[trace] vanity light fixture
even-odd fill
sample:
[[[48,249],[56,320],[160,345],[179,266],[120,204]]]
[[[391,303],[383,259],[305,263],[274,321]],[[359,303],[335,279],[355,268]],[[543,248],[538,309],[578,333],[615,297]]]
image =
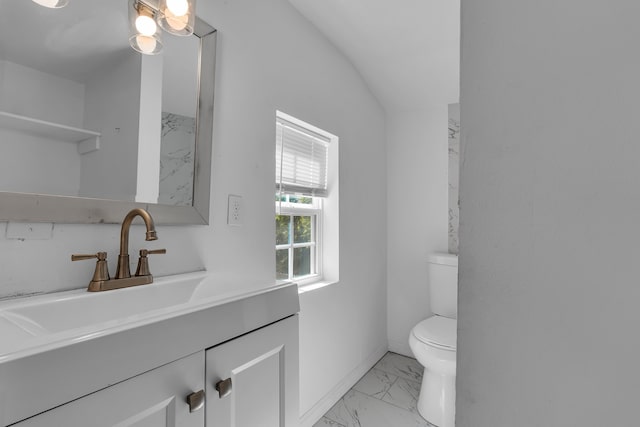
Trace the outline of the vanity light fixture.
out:
[[[34,2],[42,6],[49,8],[61,8],[67,5],[68,4],[68,0],[31,0]]]
[[[158,12],[146,3],[140,0],[130,0],[129,5],[129,25],[130,31],[129,42],[132,48],[141,53],[151,55],[159,53],[162,49],[161,33],[156,21]]]
[[[132,47],[137,51],[144,54],[158,54],[162,48],[161,33],[160,28],[171,34],[181,36],[188,36],[193,34],[195,19],[195,0],[130,0],[129,5],[130,36],[129,40]],[[54,0],[37,0],[41,1],[56,1]]]

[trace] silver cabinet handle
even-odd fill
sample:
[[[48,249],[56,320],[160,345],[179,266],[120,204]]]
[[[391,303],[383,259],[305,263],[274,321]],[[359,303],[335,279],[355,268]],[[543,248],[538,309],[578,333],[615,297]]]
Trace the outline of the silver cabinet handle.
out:
[[[190,412],[194,412],[197,411],[203,407],[205,402],[205,394],[204,390],[199,390],[199,391],[192,393],[188,395],[186,400],[189,405]]]
[[[215,385],[215,389],[219,392],[219,398],[223,398],[231,394],[232,390],[232,382],[231,378],[226,378],[228,379],[218,381]]]

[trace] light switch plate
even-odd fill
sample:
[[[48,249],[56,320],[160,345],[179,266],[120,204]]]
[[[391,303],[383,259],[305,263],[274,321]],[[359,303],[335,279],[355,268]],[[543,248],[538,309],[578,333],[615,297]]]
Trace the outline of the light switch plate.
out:
[[[227,224],[230,225],[238,226],[242,225],[243,219],[243,204],[242,197],[237,195],[231,195],[231,193],[228,197],[228,211]]]

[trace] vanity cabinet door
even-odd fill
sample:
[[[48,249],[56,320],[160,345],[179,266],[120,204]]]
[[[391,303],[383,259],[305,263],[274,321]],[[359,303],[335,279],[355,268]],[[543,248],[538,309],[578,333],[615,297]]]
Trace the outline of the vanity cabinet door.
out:
[[[77,427],[127,427],[131,426],[140,427],[204,427],[204,411],[203,407],[191,413],[186,398],[194,392],[204,389],[204,350],[192,355],[137,376],[18,423],[14,426],[25,427],[50,427],[54,426]]]
[[[299,425],[298,380],[298,316],[295,315],[210,349],[206,351],[206,427],[294,427]]]

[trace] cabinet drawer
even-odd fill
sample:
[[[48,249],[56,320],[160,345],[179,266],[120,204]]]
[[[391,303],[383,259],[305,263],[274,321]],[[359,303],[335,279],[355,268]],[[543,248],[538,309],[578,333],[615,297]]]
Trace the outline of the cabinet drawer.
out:
[[[13,425],[19,427],[49,427],[54,426],[77,427],[126,427],[130,426],[143,427],[177,426],[184,427],[204,427],[204,410],[200,409],[190,413],[187,396],[204,388],[204,350],[192,355],[137,376]]]

